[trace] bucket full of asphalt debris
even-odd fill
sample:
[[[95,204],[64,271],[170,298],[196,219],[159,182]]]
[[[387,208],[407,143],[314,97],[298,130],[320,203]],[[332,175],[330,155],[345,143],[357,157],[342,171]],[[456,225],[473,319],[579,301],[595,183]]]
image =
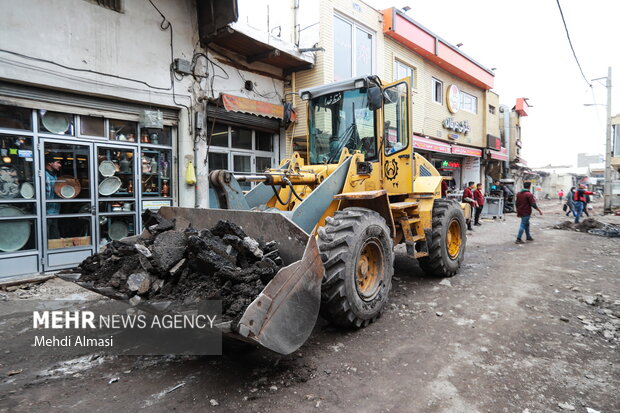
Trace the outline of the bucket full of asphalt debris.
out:
[[[62,278],[75,282],[83,287],[111,298],[126,301],[133,305],[162,303],[197,304],[204,300],[222,300],[222,319],[217,321],[217,325],[226,336],[259,344],[281,354],[288,354],[299,348],[309,336],[316,322],[320,305],[320,289],[324,271],[315,238],[311,237],[281,214],[263,212],[163,207],[157,214],[147,210],[143,215],[144,231],[139,235],[111,242],[98,253],[85,259],[71,274],[59,274]]]

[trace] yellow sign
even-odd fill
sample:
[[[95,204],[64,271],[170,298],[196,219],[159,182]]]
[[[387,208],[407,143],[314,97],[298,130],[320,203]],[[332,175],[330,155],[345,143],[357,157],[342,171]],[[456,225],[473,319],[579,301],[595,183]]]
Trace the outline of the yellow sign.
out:
[[[460,110],[460,91],[457,86],[453,84],[453,85],[449,86],[447,90],[447,105],[450,112],[454,114]]]
[[[222,94],[222,101],[226,110],[253,114],[255,115],[271,117],[282,119],[284,110],[283,105],[277,105],[266,102],[259,101],[236,96],[226,94]]]

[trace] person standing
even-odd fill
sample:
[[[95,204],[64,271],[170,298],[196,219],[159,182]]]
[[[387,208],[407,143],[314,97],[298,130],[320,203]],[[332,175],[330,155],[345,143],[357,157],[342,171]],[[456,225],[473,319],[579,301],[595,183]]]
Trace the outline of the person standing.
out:
[[[57,198],[54,188],[58,174],[62,168],[62,161],[54,154],[50,153],[45,156],[46,165],[45,168],[45,178],[46,200],[49,200]],[[53,218],[48,218],[48,239],[56,239],[60,238],[58,222],[60,220]],[[51,203],[47,201],[46,206],[46,212],[48,216],[59,215],[61,204],[56,202]]]
[[[476,211],[477,204],[474,198],[474,196],[472,190],[474,186],[474,181],[469,181],[468,186],[464,189],[462,198],[462,202],[464,202],[468,203],[471,207],[472,212]],[[466,221],[467,223],[468,230],[473,230],[471,222],[471,219],[470,219]]]
[[[574,223],[578,223],[584,210],[587,206],[587,195],[591,195],[594,193],[586,190],[586,186],[584,184],[580,184],[578,189],[574,190],[573,201],[573,213],[575,217]]]
[[[527,241],[534,241],[534,240],[530,233],[530,226],[529,222],[533,208],[538,211],[540,215],[544,215],[542,211],[537,205],[533,195],[530,191],[531,186],[531,182],[524,182],[524,188],[517,194],[516,201],[517,216],[521,218],[521,221],[515,244],[523,244],[522,236],[525,231]]]
[[[586,194],[586,203],[584,206],[583,214],[584,213],[589,219],[590,215],[588,210],[589,208],[589,204],[591,203],[591,199],[590,194]]]
[[[475,211],[475,215],[474,224],[476,226],[481,226],[481,223],[479,221],[481,213],[483,209],[484,203],[484,195],[482,191],[482,183],[477,183],[476,188],[473,192],[473,197],[477,204]]]
[[[571,187],[571,188],[568,194],[567,192],[566,199],[566,214],[564,215],[568,216],[573,213],[574,209],[574,202],[573,200],[575,187]]]
[[[558,193],[558,196],[561,204],[562,201],[564,196],[564,192],[562,188]]]
[[[442,198],[446,198],[449,187],[448,183],[445,177],[443,179],[442,177],[441,188],[441,196]]]

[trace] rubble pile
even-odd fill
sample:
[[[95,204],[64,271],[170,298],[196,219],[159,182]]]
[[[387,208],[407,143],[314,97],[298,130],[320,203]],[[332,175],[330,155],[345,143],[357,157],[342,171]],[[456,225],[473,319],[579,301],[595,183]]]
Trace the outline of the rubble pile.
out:
[[[186,304],[197,303],[203,300],[222,300],[222,320],[238,320],[248,306],[274,277],[283,264],[274,241],[264,243],[247,236],[239,226],[231,222],[221,220],[212,229],[200,229],[188,228],[183,231],[175,230],[175,223],[148,211],[142,216],[146,228],[142,234],[108,244],[103,251],[85,259],[75,271],[81,274],[79,281],[88,283],[93,287],[112,296],[127,299],[134,305],[145,300],[175,300]]]
[[[577,224],[576,224],[568,220],[553,226],[554,229],[571,230],[581,232],[585,232],[597,235],[611,237],[620,237],[620,227],[613,224],[606,224],[592,218],[588,218]]]
[[[584,329],[592,333],[601,335],[604,339],[613,344],[620,342],[620,300],[613,300],[608,296],[598,292],[596,295],[584,295],[578,298],[578,300],[589,306],[595,307],[595,314],[592,318],[582,315],[576,316],[582,324]]]

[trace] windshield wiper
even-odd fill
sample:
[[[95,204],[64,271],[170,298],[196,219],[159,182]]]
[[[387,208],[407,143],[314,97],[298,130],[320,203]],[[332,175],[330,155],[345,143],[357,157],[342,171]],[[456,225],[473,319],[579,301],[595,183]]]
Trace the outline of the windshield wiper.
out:
[[[358,133],[357,130],[355,111],[355,102],[351,102],[352,106],[352,123],[347,128],[342,136],[338,141],[337,151],[331,155],[327,162],[330,163],[336,160],[336,157],[339,157],[343,149],[349,141],[351,137]]]
[[[353,122],[345,131],[341,138],[340,138],[338,142],[338,146],[336,152],[331,155],[327,162],[329,164],[336,160],[336,158],[340,156],[341,152],[346,145],[349,141],[351,136],[357,133],[357,125]]]

